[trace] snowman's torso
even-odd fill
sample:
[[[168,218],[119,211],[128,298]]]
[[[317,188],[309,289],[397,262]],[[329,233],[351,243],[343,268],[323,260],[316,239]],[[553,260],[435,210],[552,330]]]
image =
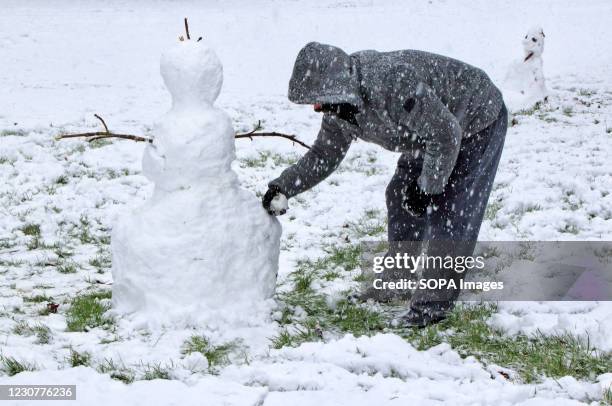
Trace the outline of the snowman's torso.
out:
[[[542,60],[539,56],[535,56],[526,61],[516,61],[509,67],[506,78],[506,82],[513,90],[527,94],[544,94],[546,89],[545,85],[545,81],[543,73],[543,65]]]

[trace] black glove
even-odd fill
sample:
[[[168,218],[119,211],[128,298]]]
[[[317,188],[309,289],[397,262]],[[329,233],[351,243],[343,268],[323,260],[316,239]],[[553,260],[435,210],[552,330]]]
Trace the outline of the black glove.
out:
[[[315,111],[320,112],[327,113],[331,113],[337,116],[337,117],[354,125],[358,125],[355,116],[359,111],[357,107],[351,104],[347,103],[338,103],[334,104],[328,103],[322,104],[315,104]]]
[[[420,187],[416,183],[412,183],[407,189],[405,193],[406,198],[403,205],[404,209],[413,215],[417,217],[421,217],[425,215],[427,211],[428,206],[432,205],[432,196],[422,191]]]
[[[264,208],[270,215],[274,215],[276,216],[285,214],[287,210],[287,199],[278,186],[272,185],[268,190],[263,197],[262,202]]]

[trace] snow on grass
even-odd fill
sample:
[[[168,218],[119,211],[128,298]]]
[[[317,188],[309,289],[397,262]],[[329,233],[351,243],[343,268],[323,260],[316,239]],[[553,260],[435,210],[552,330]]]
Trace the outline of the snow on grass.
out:
[[[221,106],[233,117],[237,131],[249,131],[259,119],[267,129],[295,134],[311,144],[320,118],[306,107],[290,105],[284,94],[293,56],[306,41],[335,39],[348,49],[415,47],[450,54],[484,67],[496,78],[503,72],[502,58],[513,59],[509,45],[519,41],[525,28],[513,23],[521,18],[491,18],[492,13],[517,13],[515,2],[484,3],[467,11],[444,2],[380,3],[353,1],[322,5],[287,5],[281,10],[232,4],[221,10],[186,4],[140,6],[118,2],[113,12],[84,1],[83,10],[100,9],[88,14],[67,5],[65,12],[16,4],[1,17],[25,22],[11,25],[22,33],[2,32],[0,39],[14,68],[0,72],[2,100],[11,100],[0,113],[0,379],[4,383],[77,383],[79,403],[131,403],[166,404],[170,395],[179,404],[222,404],[309,405],[427,403],[473,404],[474,399],[502,404],[610,401],[610,366],[612,307],[607,303],[501,303],[496,307],[460,307],[444,324],[419,331],[405,331],[388,323],[399,308],[351,302],[350,295],[359,285],[358,242],[385,238],[386,228],[384,192],[399,155],[356,141],[340,168],[318,187],[291,200],[289,213],[282,217],[283,233],[276,311],[268,325],[229,331],[222,324],[198,325],[183,323],[152,331],[107,309],[110,278],[110,230],[117,213],[141,204],[152,188],[140,173],[141,143],[102,140],[90,144],[77,140],[54,141],[55,134],[99,129],[92,113],[102,112],[112,129],[148,135],[152,120],[168,108],[157,74],[159,50],[176,34],[170,21],[201,21],[208,37],[217,42],[227,73]],[[538,4],[523,4],[538,9],[548,36],[544,62],[552,93],[547,104],[513,113],[502,159],[479,239],[483,240],[610,240],[612,236],[612,168],[612,84],[609,80],[609,52],[593,51],[594,38],[607,38],[609,29],[596,34],[607,3],[594,1],[578,9],[570,2],[561,2],[553,21]],[[261,197],[267,182],[304,152],[284,140],[238,140],[236,169],[244,186]],[[493,36],[488,42],[465,28],[466,20]],[[568,53],[566,47],[583,34],[585,46]],[[568,30],[557,20],[580,24],[585,31]],[[125,17],[131,8],[138,9],[142,24]],[[260,27],[264,21],[274,31],[264,38]],[[245,24],[227,24],[227,13]],[[338,35],[339,22],[350,28]],[[71,52],[58,54],[56,43]],[[50,67],[42,73],[32,63]],[[306,22],[294,27],[298,14]],[[448,15],[460,15],[460,26]],[[255,35],[243,38],[250,26]],[[38,18],[52,12],[56,19]],[[116,60],[132,61],[119,67]]]
[[[299,401],[291,391],[332,391],[330,382],[336,382],[344,395],[359,389],[373,398],[390,389],[398,399],[426,396],[435,389],[425,384],[417,395],[408,393],[403,386],[436,379],[446,390],[438,399],[449,401],[452,390],[466,402],[478,393],[500,387],[495,399],[514,403],[534,397],[567,397],[584,401],[600,399],[607,394],[605,372],[610,371],[609,305],[594,303],[547,304],[503,303],[495,311],[458,309],[448,322],[415,333],[389,327],[388,321],[397,309],[351,302],[348,298],[359,282],[359,241],[385,238],[386,222],[383,198],[361,199],[359,194],[381,194],[391,174],[396,155],[356,143],[340,170],[319,187],[293,200],[291,211],[285,218],[277,310],[273,323],[259,331],[246,333],[245,347],[237,351],[232,344],[242,332],[233,337],[213,326],[176,326],[161,332],[139,329],[109,312],[110,264],[109,237],[113,216],[127,205],[139,205],[151,188],[139,174],[139,144],[115,142],[93,147],[80,141],[54,142],[54,129],[36,129],[5,135],[2,143],[4,189],[0,192],[3,214],[0,260],[4,277],[0,289],[2,312],[0,327],[6,338],[2,346],[2,371],[7,375],[25,376],[14,383],[51,375],[24,375],[23,371],[88,367],[86,388],[94,382],[115,388],[109,381],[93,376],[98,373],[125,384],[156,379],[207,382],[211,373],[220,374],[223,385],[262,386],[270,391],[265,403]],[[583,96],[572,90],[561,90],[550,102],[530,111],[516,112],[481,234],[482,239],[609,239],[611,219],[607,203],[610,170],[600,164],[609,152],[608,135],[601,124],[610,110],[610,94],[598,91]],[[257,193],[271,177],[295,160],[295,154],[239,144],[238,170],[246,186]],[[48,312],[47,303],[59,303],[58,313]],[[398,358],[381,355],[389,345]],[[316,370],[321,381],[304,378]],[[337,204],[352,195],[350,207]],[[572,103],[571,116],[562,105]],[[293,370],[293,381],[282,378]],[[567,154],[576,159],[558,160]]]
[[[607,396],[602,383],[587,384],[611,369],[609,346],[597,337],[610,334],[605,327],[563,330],[558,322],[537,323],[538,318],[563,318],[566,327],[577,317],[596,324],[611,314],[605,304],[563,304],[551,305],[501,304],[499,309],[457,309],[445,324],[409,333],[387,327],[392,308],[353,303],[346,298],[358,285],[359,241],[384,237],[386,226],[384,208],[355,200],[361,208],[334,222],[332,213],[316,223],[307,212],[315,210],[320,217],[325,211],[308,203],[322,198],[323,209],[340,196],[359,191],[351,181],[367,175],[383,191],[394,161],[372,174],[362,169],[381,153],[359,144],[336,174],[323,185],[294,201],[293,214],[285,217],[284,264],[279,284],[277,326],[271,325],[263,337],[269,350],[257,346],[230,360],[233,344],[211,344],[206,334],[189,334],[189,329],[172,337],[173,347],[144,359],[127,355],[134,346],[151,345],[151,332],[116,327],[108,312],[110,274],[109,233],[113,216],[121,206],[141,202],[149,187],[138,174],[138,146],[118,142],[94,148],[81,142],[59,143],[52,140],[53,132],[34,131],[23,135],[7,135],[18,157],[3,163],[11,169],[3,176],[9,188],[0,195],[10,216],[5,216],[1,256],[4,278],[2,292],[4,329],[7,338],[3,354],[2,369],[7,376],[34,369],[89,367],[120,382],[168,379],[190,380],[189,375],[202,376],[220,372],[222,378],[249,386],[265,386],[272,392],[265,400],[274,405],[286,390],[330,390],[328,386],[310,381],[287,383],[273,371],[308,371],[312,367],[328,381],[341,380],[344,388],[373,390],[389,384],[401,400],[403,384],[435,375],[467,400],[485,386],[459,384],[456,377],[461,376],[489,380],[488,390],[504,381],[513,382],[517,392],[506,388],[499,399],[525,400],[535,395],[519,382],[529,383],[540,393],[589,401]],[[551,173],[557,173],[558,144],[573,142],[572,134],[548,142],[533,139],[534,129],[563,134],[569,124],[560,122],[568,113],[551,102],[532,111],[516,113],[483,229],[486,238],[530,239],[550,232],[550,211],[575,215],[574,229],[561,225],[555,228],[556,239],[596,239],[597,228],[608,234],[610,216],[600,204],[602,178],[577,182],[559,174],[557,181],[526,188],[520,183],[538,182],[538,174],[522,168],[533,161],[532,149],[521,144],[529,138],[539,153],[539,160],[551,165]],[[391,332],[406,340],[387,342],[400,352],[403,345],[425,351],[428,366],[442,353],[448,368],[462,356],[469,360],[469,373],[452,378],[435,368],[415,369],[414,349],[408,351],[406,364],[388,360],[355,366],[349,353],[335,347],[353,339],[361,359],[380,351],[379,337],[398,337]],[[247,187],[260,187],[259,181],[270,177],[295,160],[273,151],[241,148],[238,166]],[[340,373],[317,366],[329,361],[322,357],[302,361],[314,341],[319,351],[339,351],[332,364],[346,372]],[[578,121],[574,126],[597,137],[595,119]],[[514,188],[562,197],[556,200],[511,193]],[[132,167],[124,169],[126,160],[112,164],[112,155],[125,149]],[[45,145],[34,156],[20,153],[34,144]],[[46,312],[46,303],[60,302],[59,314]],[[37,161],[46,168],[55,168],[54,176],[39,172]],[[599,162],[602,146],[593,149],[592,162]],[[584,340],[585,331],[595,336],[591,343]],[[559,379],[560,388],[549,384],[551,378]],[[268,376],[252,382],[251,374]],[[340,338],[347,333],[365,338]],[[532,218],[548,213],[539,223]],[[524,319],[534,319],[532,330]],[[574,170],[595,170],[577,165]],[[283,351],[296,346],[296,353]]]

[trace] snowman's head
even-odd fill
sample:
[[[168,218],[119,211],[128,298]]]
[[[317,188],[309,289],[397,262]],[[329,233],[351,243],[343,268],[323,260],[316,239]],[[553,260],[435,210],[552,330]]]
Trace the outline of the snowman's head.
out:
[[[202,41],[182,41],[177,44],[162,54],[160,69],[165,84],[172,96],[174,106],[179,106],[187,108],[199,105],[212,105],[220,93],[223,81],[223,67],[215,52]]]
[[[523,47],[526,55],[541,56],[543,52],[544,46],[544,41],[545,35],[542,28],[538,26],[530,28],[522,41]]]

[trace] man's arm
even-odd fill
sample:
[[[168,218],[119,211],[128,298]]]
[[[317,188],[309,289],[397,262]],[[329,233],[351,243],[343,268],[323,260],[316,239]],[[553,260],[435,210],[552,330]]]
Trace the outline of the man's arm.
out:
[[[329,114],[325,114],[323,118],[321,128],[314,144],[311,148],[299,161],[282,172],[280,176],[269,183],[269,187],[276,187],[288,198],[292,197],[313,187],[330,175],[339,165],[345,156],[348,150],[352,140],[351,136],[343,133],[337,121],[338,119]]]
[[[428,194],[438,194],[442,193],[454,168],[460,148],[462,135],[462,130],[457,119],[440,100],[429,86],[412,74],[410,69],[402,69],[401,73],[396,71],[393,75],[401,79],[394,79],[392,90],[390,105],[395,105],[394,110],[399,122],[418,135],[425,144],[423,167],[417,182],[422,191]]]

